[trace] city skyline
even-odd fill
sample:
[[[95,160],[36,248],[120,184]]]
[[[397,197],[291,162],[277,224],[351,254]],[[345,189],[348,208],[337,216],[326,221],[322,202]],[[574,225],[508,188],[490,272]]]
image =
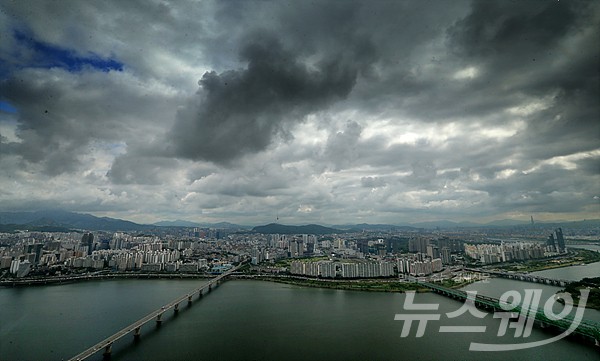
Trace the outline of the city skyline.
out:
[[[265,224],[277,221],[284,224],[411,223],[439,220],[485,222],[503,219],[565,221],[600,218],[600,75],[598,70],[600,5],[595,1],[460,2],[297,2],[293,1],[229,2],[62,2],[5,2],[0,5],[0,59],[0,197],[1,211],[31,211],[53,208],[148,223],[166,220]]]

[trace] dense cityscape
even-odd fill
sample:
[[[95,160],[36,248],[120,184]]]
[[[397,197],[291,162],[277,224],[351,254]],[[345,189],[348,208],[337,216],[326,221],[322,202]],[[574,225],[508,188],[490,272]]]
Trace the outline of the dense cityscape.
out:
[[[452,277],[450,272],[442,274],[442,270],[457,269],[451,266],[479,266],[557,257],[568,254],[562,229],[557,227],[543,240],[544,229],[523,227],[512,229],[435,230],[415,229],[408,231],[395,229],[351,231],[326,235],[304,234],[264,234],[238,229],[225,229],[166,227],[149,235],[136,232],[79,231],[75,232],[32,232],[0,233],[0,268],[3,280],[48,276],[63,276],[97,271],[157,273],[200,274],[220,274],[246,258],[261,271],[324,278],[359,278],[423,276]],[[582,239],[598,231],[585,229],[572,231],[570,236]]]

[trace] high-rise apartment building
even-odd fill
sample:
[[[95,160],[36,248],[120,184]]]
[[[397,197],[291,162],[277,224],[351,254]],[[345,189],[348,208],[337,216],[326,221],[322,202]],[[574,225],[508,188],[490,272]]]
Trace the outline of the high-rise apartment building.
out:
[[[558,248],[558,251],[562,253],[564,253],[566,250],[565,243],[563,235],[562,230],[561,228],[557,228],[555,231]]]

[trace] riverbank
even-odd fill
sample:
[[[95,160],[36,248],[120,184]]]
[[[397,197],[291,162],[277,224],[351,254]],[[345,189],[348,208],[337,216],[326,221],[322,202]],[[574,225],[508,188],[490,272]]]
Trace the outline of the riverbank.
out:
[[[566,292],[570,294],[573,300],[573,305],[578,306],[580,299],[582,289],[589,289],[589,294],[586,303],[585,307],[600,310],[600,276],[595,278],[585,278],[580,281],[572,283],[568,285],[562,290],[559,292]]]
[[[13,278],[0,280],[0,287],[20,287],[56,284],[57,285],[81,282],[106,280],[115,279],[208,279],[214,277],[214,275],[206,274],[179,274],[147,273],[105,273],[101,274],[95,274],[71,276],[42,277],[34,278]]]
[[[312,279],[287,277],[283,278],[279,277],[260,277],[261,280],[292,285],[319,288],[372,292],[394,292],[403,293],[408,291],[425,292],[430,292],[428,288],[422,286],[415,282],[401,282],[396,279],[371,279],[349,280],[334,280]],[[442,286],[450,288],[459,288],[475,281],[473,280],[469,281],[457,282],[450,280],[446,280],[441,283]]]

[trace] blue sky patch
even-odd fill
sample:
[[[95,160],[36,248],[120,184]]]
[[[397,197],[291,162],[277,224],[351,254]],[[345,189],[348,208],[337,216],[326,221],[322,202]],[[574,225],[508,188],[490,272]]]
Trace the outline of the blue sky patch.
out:
[[[28,34],[21,31],[15,31],[14,36],[18,43],[25,46],[30,49],[33,50],[34,54],[25,66],[39,68],[62,68],[72,72],[79,71],[85,67],[89,67],[106,72],[113,70],[122,71],[124,64],[114,59],[106,58],[102,58],[92,53],[86,56],[82,56],[69,49],[38,41]]]
[[[14,107],[9,103],[4,101],[0,101],[0,112],[13,113],[17,113],[17,109]]]

